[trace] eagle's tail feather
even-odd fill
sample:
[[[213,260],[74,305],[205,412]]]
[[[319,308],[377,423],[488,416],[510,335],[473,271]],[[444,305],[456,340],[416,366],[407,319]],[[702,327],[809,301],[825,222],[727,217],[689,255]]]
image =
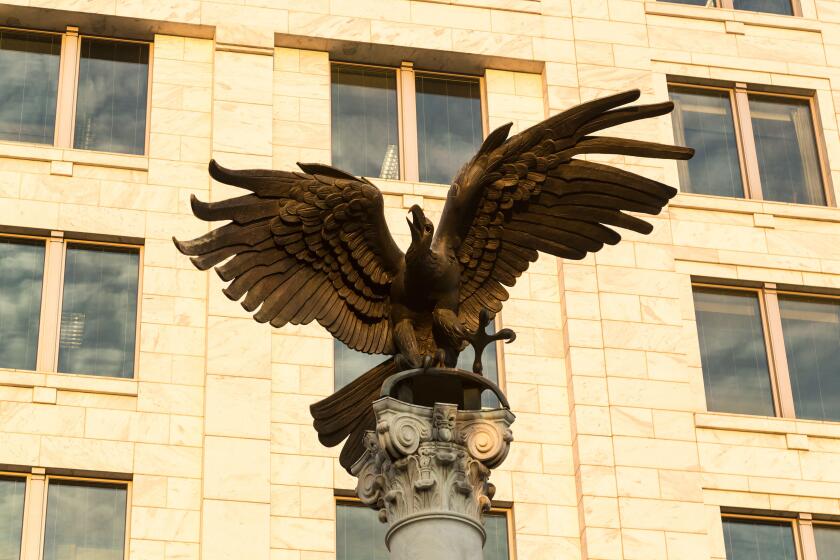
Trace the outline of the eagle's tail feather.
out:
[[[310,412],[314,420],[313,424],[319,435],[319,441],[326,446],[332,447],[347,439],[340,455],[340,464],[349,471],[352,465],[364,452],[364,431],[375,429],[375,419],[371,406],[373,402],[378,399],[383,382],[390,376],[398,372],[393,358],[389,358],[362,375],[330,396],[311,405]]]

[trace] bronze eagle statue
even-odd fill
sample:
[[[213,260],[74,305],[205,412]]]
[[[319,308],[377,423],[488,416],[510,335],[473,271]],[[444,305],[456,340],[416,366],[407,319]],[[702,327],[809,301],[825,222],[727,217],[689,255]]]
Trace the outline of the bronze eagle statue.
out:
[[[392,356],[331,396],[310,407],[321,443],[333,447],[349,437],[339,459],[347,470],[363,452],[363,433],[374,428],[373,403],[384,380],[396,372],[431,363],[452,368],[467,342],[482,335],[488,316],[500,311],[511,287],[541,252],[574,260],[619,242],[622,236],[608,225],[647,234],[653,226],[628,212],[656,215],[678,191],[668,185],[610,166],[573,157],[586,154],[616,154],[649,158],[690,159],[693,149],[636,140],[591,135],[601,129],[670,113],[672,102],[623,107],[639,98],[638,89],[582,103],[508,138],[511,123],[490,132],[474,157],[461,168],[450,187],[439,223],[435,226],[415,204],[410,210],[411,243],[405,254],[397,247],[386,224],[382,193],[370,181],[323,164],[298,164],[302,172],[267,170],[227,170],[211,160],[208,171],[215,180],[249,190],[250,194],[209,204],[191,197],[193,213],[204,221],[230,220],[197,239],[174,243],[202,271],[213,266],[226,285],[225,296],[241,304],[258,321],[276,326],[317,322],[355,351]]]

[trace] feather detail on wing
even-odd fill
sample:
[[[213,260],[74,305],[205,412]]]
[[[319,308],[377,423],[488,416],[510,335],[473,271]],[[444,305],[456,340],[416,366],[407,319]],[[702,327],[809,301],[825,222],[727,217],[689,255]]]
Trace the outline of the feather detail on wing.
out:
[[[646,234],[653,229],[649,223],[625,212],[632,212],[656,215],[677,192],[672,187],[614,167],[572,158],[577,155],[597,153],[672,159],[689,159],[693,149],[627,139],[588,135],[606,128],[669,113],[674,108],[670,102],[619,108],[639,98],[639,90],[634,90],[585,103],[550,118],[508,139],[509,125],[501,127],[489,135],[474,158],[461,170],[450,190],[435,240],[458,239],[456,255],[461,265],[460,317],[470,329],[475,329],[481,307],[497,313],[508,296],[504,286],[513,286],[518,278],[538,256],[538,251],[569,259],[581,259],[588,253],[600,250],[604,244],[616,244],[622,237],[609,225]]]
[[[391,237],[384,218],[383,199],[379,190],[368,182],[328,166],[299,164],[304,173],[253,170],[229,171],[211,160],[209,168],[211,176],[218,181],[250,190],[252,194],[212,203],[191,199],[194,215],[206,221],[227,220],[231,221],[194,240],[174,243],[181,252],[191,256],[196,267],[204,271],[214,265],[222,280],[230,282],[223,292],[234,301],[244,297],[241,305],[260,322],[269,322],[275,327],[317,321],[351,348],[370,353],[392,353],[394,348],[389,318],[391,282],[398,272],[403,256]]]

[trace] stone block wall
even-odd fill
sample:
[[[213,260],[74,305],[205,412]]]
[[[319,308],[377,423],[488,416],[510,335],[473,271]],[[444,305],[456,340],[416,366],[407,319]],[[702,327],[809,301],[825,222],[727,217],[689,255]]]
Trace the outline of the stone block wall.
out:
[[[417,68],[482,76],[489,129],[511,121],[516,132],[581,101],[636,87],[646,102],[666,99],[668,78],[720,80],[814,91],[836,200],[840,191],[840,3],[829,0],[798,0],[802,18],[631,0],[341,0],[82,2],[50,1],[51,14],[92,33],[105,28],[131,35],[140,20],[153,44],[148,155],[130,157],[0,141],[0,225],[143,240],[139,367],[133,381],[0,369],[0,466],[126,474],[132,481],[128,558],[312,560],[335,559],[335,496],[355,484],[338,464],[338,451],[318,444],[307,407],[333,391],[333,340],[317,324],[272,330],[223,297],[217,275],[198,271],[171,244],[170,237],[193,238],[209,227],[191,216],[189,194],[217,201],[243,192],[211,181],[205,167],[211,156],[227,167],[293,169],[296,161],[330,161],[330,60],[395,66],[415,59]],[[512,556],[528,560],[723,559],[721,508],[840,515],[840,424],[706,412],[691,288],[692,277],[789,284],[840,290],[840,209],[682,194],[657,218],[652,235],[625,235],[622,243],[576,262],[542,256],[510,291],[500,322],[518,332],[517,342],[502,349],[503,384],[517,416],[512,454],[493,476],[498,500],[512,503]],[[408,245],[404,214],[416,202],[438,218],[447,187],[407,181],[374,180],[384,193],[387,220],[400,246]],[[599,160],[678,185],[676,164],[609,155]],[[612,134],[673,143],[670,119],[618,127]],[[15,13],[22,26],[38,27],[45,3],[0,4],[0,14]]]

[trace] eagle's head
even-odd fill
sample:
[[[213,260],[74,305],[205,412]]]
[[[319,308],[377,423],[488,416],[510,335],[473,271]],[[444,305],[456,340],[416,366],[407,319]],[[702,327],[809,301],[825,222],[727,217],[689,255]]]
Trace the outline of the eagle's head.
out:
[[[421,207],[415,204],[409,210],[410,219],[406,218],[411,234],[412,239],[409,251],[422,249],[427,251],[430,247],[434,234],[434,227],[431,221],[425,215]]]

